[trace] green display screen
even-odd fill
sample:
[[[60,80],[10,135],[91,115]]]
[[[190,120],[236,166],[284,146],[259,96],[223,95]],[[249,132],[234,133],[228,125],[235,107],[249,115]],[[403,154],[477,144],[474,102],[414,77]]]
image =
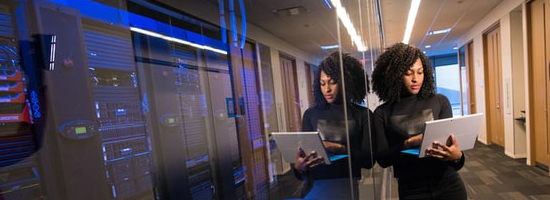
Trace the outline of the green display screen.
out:
[[[175,121],[175,119],[173,118],[169,118],[168,121],[170,123],[174,123]]]
[[[75,133],[78,134],[85,134],[87,130],[86,131],[86,127],[76,127],[75,129]]]

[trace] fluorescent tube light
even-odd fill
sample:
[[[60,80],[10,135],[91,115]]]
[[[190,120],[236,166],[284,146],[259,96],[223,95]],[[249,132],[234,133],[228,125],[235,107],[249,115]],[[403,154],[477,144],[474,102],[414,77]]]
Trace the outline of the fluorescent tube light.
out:
[[[407,21],[404,37],[402,42],[406,44],[408,44],[410,38],[414,25],[418,10],[421,0],[412,0]]]
[[[330,49],[338,48],[340,46],[338,45],[324,45],[326,46],[321,46],[321,48],[325,50]]]
[[[431,45],[426,45],[425,48],[431,48]]]
[[[435,35],[445,33],[447,33],[451,31],[451,28],[446,28],[448,29],[444,29],[432,31],[428,31],[427,34],[428,35]]]
[[[363,43],[363,41],[360,35],[359,36],[349,17],[349,15],[343,6],[341,5],[340,0],[331,0],[332,4],[336,9],[337,14],[342,23],[346,29],[352,40],[357,47],[358,51],[362,52],[367,50],[367,48]]]
[[[166,36],[161,34],[146,30],[134,27],[130,27],[130,30],[136,32],[140,33],[154,37],[160,38],[165,40],[182,44],[192,46],[197,48],[211,51],[222,54],[227,55],[227,51],[222,50],[214,48],[209,46],[203,45],[198,44],[187,41],[172,37]]]

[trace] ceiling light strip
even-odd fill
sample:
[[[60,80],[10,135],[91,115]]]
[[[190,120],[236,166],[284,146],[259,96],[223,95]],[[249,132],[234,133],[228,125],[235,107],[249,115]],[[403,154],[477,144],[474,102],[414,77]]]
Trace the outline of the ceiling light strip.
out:
[[[404,37],[402,42],[406,44],[408,44],[414,25],[418,10],[421,0],[412,0],[411,2],[411,6],[410,8],[406,26]]]
[[[364,44],[362,39],[358,34],[349,17],[349,15],[345,9],[341,4],[340,0],[331,0],[332,5],[336,8],[336,11],[339,18],[346,29],[352,40],[355,44],[357,47],[358,51],[362,52],[367,50],[367,48]]]
[[[163,35],[161,34],[146,30],[134,27],[130,27],[130,30],[136,32],[140,33],[154,37],[160,38],[165,40],[182,44],[192,46],[197,48],[211,51],[222,54],[227,55],[227,51],[222,50],[211,47],[210,46],[202,45],[194,43],[180,39]]]

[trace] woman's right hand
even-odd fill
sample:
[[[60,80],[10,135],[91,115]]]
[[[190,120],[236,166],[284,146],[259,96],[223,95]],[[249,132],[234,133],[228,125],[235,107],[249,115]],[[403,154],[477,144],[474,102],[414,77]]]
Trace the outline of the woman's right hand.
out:
[[[423,133],[416,135],[405,140],[404,145],[404,149],[409,149],[420,145],[422,141],[423,135]]]
[[[313,168],[322,163],[323,163],[323,158],[317,155],[318,154],[314,151],[309,152],[307,156],[302,148],[298,148],[297,155],[296,155],[294,167],[300,172],[304,172],[309,170]]]

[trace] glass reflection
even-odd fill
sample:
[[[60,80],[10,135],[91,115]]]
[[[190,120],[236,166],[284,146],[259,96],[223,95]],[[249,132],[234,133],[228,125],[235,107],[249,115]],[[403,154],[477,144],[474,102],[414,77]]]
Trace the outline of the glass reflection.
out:
[[[311,190],[305,199],[317,199],[321,198],[334,199],[352,199],[358,197],[358,182],[361,177],[361,168],[371,168],[373,164],[370,149],[370,111],[358,105],[363,102],[366,92],[364,74],[361,63],[356,59],[347,54],[342,54],[335,52],[321,62],[315,76],[313,87],[315,106],[305,111],[302,127],[304,131],[318,131],[331,160],[330,165],[321,165],[322,159],[314,152],[304,152],[301,148],[294,165],[296,176],[307,180],[306,190]],[[349,186],[349,165],[351,165],[351,185]],[[343,66],[343,77],[340,71]]]
[[[299,1],[297,6],[281,2],[262,1],[255,4],[240,0],[199,1],[93,0],[70,1],[64,0],[7,0],[0,3],[0,199],[247,199],[330,198],[320,186],[339,187],[342,191],[335,193],[347,199],[353,197],[373,198],[372,159],[370,137],[370,111],[365,108],[369,69],[379,48],[380,38],[372,30],[374,13],[374,1],[344,0],[339,6],[351,11],[355,4],[362,5],[350,15],[349,24],[338,19],[335,12],[336,1],[322,2]],[[270,133],[282,132],[319,131],[330,153],[340,155],[341,159],[330,165],[320,165],[305,179],[296,176],[291,164],[296,160],[284,160]],[[358,27],[356,35],[361,35],[368,50],[362,48],[358,51],[343,28],[343,23]],[[306,113],[307,108],[316,110],[320,100],[327,101],[323,96],[330,96],[337,108],[321,115]],[[338,93],[322,94],[321,71],[337,82]],[[335,182],[318,182],[326,169],[339,179]],[[322,49],[320,45],[338,45],[338,49]],[[320,64],[324,58],[330,58],[330,64]],[[301,187],[312,189],[306,196]],[[368,10],[368,16],[357,15]],[[313,186],[306,180],[316,180]]]

